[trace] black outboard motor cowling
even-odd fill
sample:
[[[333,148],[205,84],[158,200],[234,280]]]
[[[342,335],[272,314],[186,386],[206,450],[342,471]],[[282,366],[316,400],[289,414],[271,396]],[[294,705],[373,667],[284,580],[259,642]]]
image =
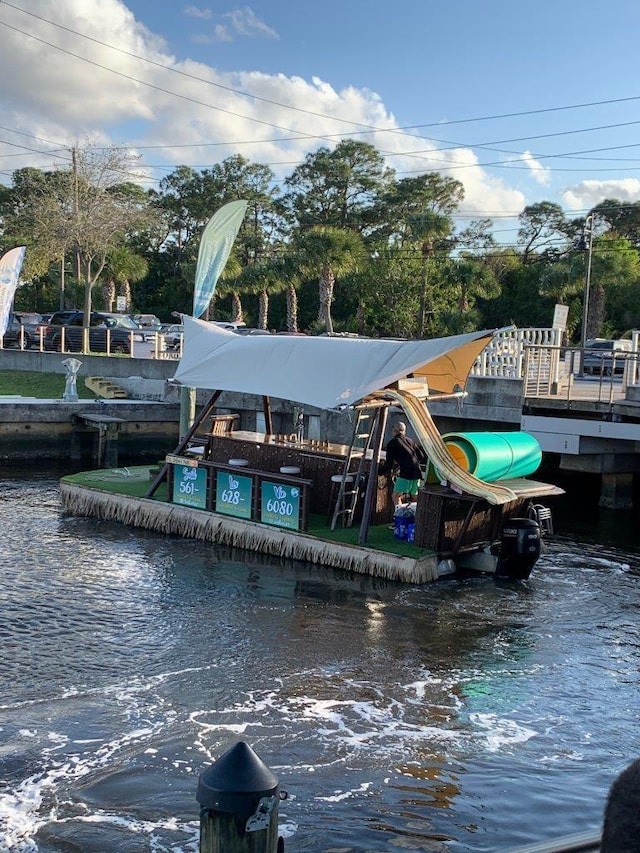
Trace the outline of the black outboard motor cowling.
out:
[[[500,550],[496,571],[496,577],[515,579],[527,579],[540,555],[541,547],[541,532],[539,522],[529,518],[512,518],[505,521],[502,531]]]

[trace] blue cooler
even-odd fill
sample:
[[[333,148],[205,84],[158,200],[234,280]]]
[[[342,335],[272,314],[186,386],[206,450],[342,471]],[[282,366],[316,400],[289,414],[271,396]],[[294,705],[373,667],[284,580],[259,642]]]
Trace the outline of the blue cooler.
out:
[[[394,537],[399,540],[406,540],[407,536],[407,523],[408,519],[403,515],[396,515],[393,520],[394,528]]]

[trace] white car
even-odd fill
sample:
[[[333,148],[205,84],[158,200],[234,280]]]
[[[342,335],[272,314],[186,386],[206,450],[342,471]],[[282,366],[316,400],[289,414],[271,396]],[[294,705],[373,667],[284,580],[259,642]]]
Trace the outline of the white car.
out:
[[[182,342],[184,333],[182,324],[170,324],[162,326],[159,333],[163,336],[165,344],[166,350],[172,352],[176,352],[181,350]]]

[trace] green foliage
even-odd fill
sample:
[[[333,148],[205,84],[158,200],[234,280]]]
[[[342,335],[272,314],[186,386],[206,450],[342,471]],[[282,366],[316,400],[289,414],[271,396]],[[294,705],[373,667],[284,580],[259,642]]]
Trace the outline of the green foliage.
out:
[[[0,187],[0,248],[27,245],[22,281],[15,298],[16,309],[48,311],[81,305],[93,297],[99,307],[110,308],[117,295],[127,295],[130,309],[157,314],[164,321],[174,320],[173,312],[191,314],[196,263],[202,231],[213,214],[227,201],[247,199],[247,211],[208,313],[212,319],[236,319],[281,330],[336,330],[376,336],[406,337],[435,336],[501,325],[549,326],[556,302],[569,305],[568,335],[575,337],[580,331],[587,253],[576,248],[586,220],[567,220],[560,206],[546,200],[523,208],[516,248],[497,247],[490,220],[480,220],[457,232],[454,218],[465,195],[461,182],[434,172],[398,179],[376,147],[358,140],[346,140],[311,153],[278,185],[270,168],[235,155],[203,170],[180,165],[151,192],[122,179],[122,153],[89,149],[76,152],[74,167],[45,172],[31,168],[14,171],[11,186]],[[590,322],[598,332],[618,335],[640,325],[640,264],[640,206],[608,198],[591,211],[593,233]]]
[[[369,214],[376,200],[392,180],[392,171],[385,166],[382,154],[370,144],[352,140],[343,140],[332,150],[324,148],[307,155],[303,164],[297,167],[285,181],[286,192],[278,202],[277,208],[290,230],[300,229],[304,230],[319,225],[347,229],[363,234],[369,226]]]

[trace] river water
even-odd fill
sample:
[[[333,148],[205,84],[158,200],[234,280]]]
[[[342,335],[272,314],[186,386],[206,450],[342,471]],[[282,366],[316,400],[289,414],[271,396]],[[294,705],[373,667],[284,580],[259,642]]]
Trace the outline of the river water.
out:
[[[614,776],[640,753],[639,702],[640,668],[640,553],[633,543],[616,544],[615,531],[595,511],[578,530],[555,537],[527,583],[500,583],[489,577],[443,581],[423,587],[396,585],[298,564],[274,562],[176,538],[164,538],[110,523],[61,515],[54,473],[0,472],[0,521],[4,554],[0,574],[0,851],[49,853],[195,853],[198,848],[199,807],[195,797],[199,774],[239,740],[246,741],[275,773],[289,797],[280,804],[280,833],[291,851],[498,851],[571,833],[599,830],[605,794]]]

